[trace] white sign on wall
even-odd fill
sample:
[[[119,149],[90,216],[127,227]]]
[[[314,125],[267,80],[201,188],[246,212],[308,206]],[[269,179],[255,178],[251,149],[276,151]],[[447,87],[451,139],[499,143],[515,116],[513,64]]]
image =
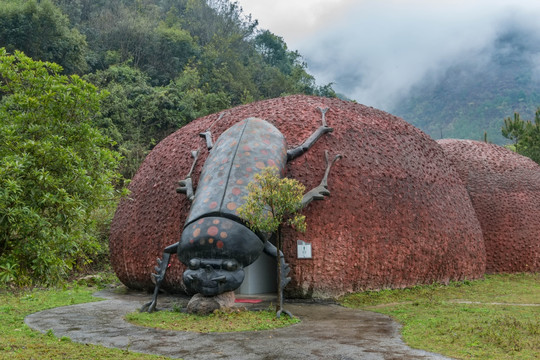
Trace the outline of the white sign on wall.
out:
[[[301,240],[297,240],[297,258],[300,259],[311,259],[312,257],[312,247],[311,243],[308,243]]]

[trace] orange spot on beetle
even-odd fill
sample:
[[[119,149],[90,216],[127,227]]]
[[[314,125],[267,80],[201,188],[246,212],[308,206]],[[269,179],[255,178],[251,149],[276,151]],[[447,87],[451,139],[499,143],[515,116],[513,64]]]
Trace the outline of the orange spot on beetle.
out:
[[[217,235],[219,231],[218,227],[214,226],[212,226],[208,228],[207,233],[207,234],[211,236],[215,236]]]

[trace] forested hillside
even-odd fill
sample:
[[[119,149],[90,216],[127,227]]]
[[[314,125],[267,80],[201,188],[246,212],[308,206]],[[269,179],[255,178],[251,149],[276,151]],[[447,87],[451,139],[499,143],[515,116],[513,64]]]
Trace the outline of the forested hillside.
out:
[[[34,59],[54,62],[63,66],[65,74],[79,74],[111,95],[102,102],[101,113],[95,119],[96,124],[117,143],[117,148],[125,157],[121,170],[126,177],[131,177],[148,151],[165,136],[198,117],[243,103],[295,93],[336,96],[330,86],[317,86],[313,77],[306,72],[306,65],[298,52],[289,50],[283,39],[266,30],[258,29],[256,20],[245,14],[236,2],[226,0],[0,0],[0,47],[5,47],[9,53],[19,49]]]
[[[540,104],[540,70],[537,59],[540,52],[540,40],[536,34],[516,24],[501,32],[493,44],[489,44],[477,54],[464,54],[461,61],[450,66],[444,73],[428,77],[417,85],[390,111],[425,131],[434,138],[458,138],[483,140],[485,131],[489,141],[500,144],[509,143],[501,134],[504,118],[512,117],[514,112],[519,112],[524,119],[534,119],[535,111]]]
[[[251,101],[296,93],[336,96],[330,86],[317,86],[298,52],[289,50],[283,40],[269,31],[258,29],[256,21],[245,15],[234,1],[220,0],[0,0],[0,159],[0,285],[57,284],[71,274],[73,269],[82,269],[90,263],[108,263],[108,226],[124,187],[124,178],[131,178],[148,152],[162,139],[195,118]]]

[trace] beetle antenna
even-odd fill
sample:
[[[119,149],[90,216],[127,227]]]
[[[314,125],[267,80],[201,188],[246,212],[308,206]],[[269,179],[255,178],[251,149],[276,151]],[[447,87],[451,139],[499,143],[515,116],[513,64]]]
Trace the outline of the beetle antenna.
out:
[[[191,168],[187,176],[187,178],[191,178],[191,176],[195,166],[198,159],[199,153],[199,147],[197,150],[193,150],[192,149],[191,154],[194,160],[192,164]]]

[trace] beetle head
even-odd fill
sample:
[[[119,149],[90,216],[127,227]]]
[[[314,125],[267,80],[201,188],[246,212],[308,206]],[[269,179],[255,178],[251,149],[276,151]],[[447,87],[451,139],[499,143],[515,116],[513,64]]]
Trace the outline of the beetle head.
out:
[[[242,284],[244,277],[244,271],[240,264],[235,259],[206,259],[192,258],[188,264],[189,268],[184,271],[183,280],[188,290],[194,293],[200,293],[206,296],[214,296],[228,291],[232,291],[236,289]]]

